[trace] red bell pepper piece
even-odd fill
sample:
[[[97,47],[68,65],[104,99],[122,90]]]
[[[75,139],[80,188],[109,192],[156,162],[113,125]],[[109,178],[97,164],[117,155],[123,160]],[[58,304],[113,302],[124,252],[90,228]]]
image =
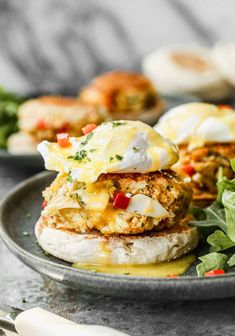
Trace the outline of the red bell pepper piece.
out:
[[[185,174],[191,177],[196,173],[196,172],[193,166],[189,164],[188,165],[182,166],[181,169]]]
[[[40,119],[37,123],[37,129],[41,130],[45,130],[48,129],[48,125],[46,123],[43,119]]]
[[[84,135],[85,135],[93,131],[97,126],[97,124],[93,123],[89,124],[88,124],[82,128],[82,131]]]
[[[119,192],[117,193],[116,194],[114,198],[113,206],[116,208],[125,210],[128,207],[130,200],[131,199],[124,194],[125,193]]]
[[[41,207],[43,210],[47,205],[47,201],[45,200],[43,200]]]
[[[205,272],[204,276],[207,277],[216,276],[225,274],[225,271],[222,269],[217,269],[213,270],[210,271],[206,272]]]
[[[223,105],[219,105],[217,106],[221,109],[230,109],[231,111],[232,107],[231,105],[225,105],[221,104]]]
[[[69,135],[68,133],[60,133],[58,134],[57,135],[57,143],[58,143],[60,147],[66,147],[70,146]]]

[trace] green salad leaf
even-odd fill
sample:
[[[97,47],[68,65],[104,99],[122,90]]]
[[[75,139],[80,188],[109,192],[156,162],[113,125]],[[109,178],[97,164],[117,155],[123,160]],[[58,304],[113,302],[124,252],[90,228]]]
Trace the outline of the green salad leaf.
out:
[[[207,237],[207,241],[211,246],[210,251],[212,252],[216,252],[223,251],[235,246],[235,242],[232,241],[224,232],[220,230],[216,230],[216,231]]]
[[[210,253],[200,257],[199,258],[202,262],[196,266],[196,268],[198,276],[204,276],[205,273],[212,270],[218,269],[222,269],[226,268],[228,259],[228,257],[227,255],[215,252],[211,252],[213,253]]]
[[[230,163],[233,170],[235,173],[235,158],[234,158],[230,160]]]
[[[203,229],[211,232],[207,236],[207,243],[211,246],[210,249],[211,253],[205,255],[198,258],[202,261],[196,268],[199,276],[203,276],[208,271],[216,269],[223,269],[229,266],[230,267],[235,266],[235,254],[233,254],[229,260],[227,255],[217,252],[226,250],[235,247],[235,179],[229,180],[228,178],[220,176],[219,180],[217,183],[218,195],[216,201],[206,208],[205,209],[193,208],[190,211],[194,218],[190,225],[208,229]],[[235,173],[235,158],[230,161],[233,170]],[[217,227],[221,230],[211,231],[212,229]]]
[[[191,225],[198,227],[210,227],[208,226],[214,227],[218,227],[226,233],[228,228],[226,220],[225,211],[225,209],[221,206],[219,202],[218,203],[217,201],[213,203],[208,207],[204,209],[195,208],[191,210],[191,213],[193,213],[195,219],[190,222]]]
[[[17,132],[18,128],[17,123],[18,119],[17,114],[19,106],[25,99],[25,98],[16,95],[5,90],[1,87],[0,88],[0,148],[6,148],[7,142],[8,137],[12,134],[16,132]]]
[[[229,267],[231,267],[235,266],[235,254],[233,254],[230,258],[227,263]]]
[[[224,206],[225,210],[226,220],[228,227],[227,233],[230,239],[235,242],[235,192],[230,191],[226,189],[223,193],[222,196],[222,203]]]
[[[222,203],[222,196],[224,191],[226,190],[233,191],[235,192],[235,179],[230,180],[226,177],[222,177],[220,181],[218,182],[217,183],[218,194],[217,199],[217,203],[218,201],[221,205]],[[234,164],[235,166],[235,163]]]

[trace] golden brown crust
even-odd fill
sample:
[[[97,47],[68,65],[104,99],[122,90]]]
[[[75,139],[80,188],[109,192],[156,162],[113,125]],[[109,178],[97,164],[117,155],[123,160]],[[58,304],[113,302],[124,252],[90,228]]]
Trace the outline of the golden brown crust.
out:
[[[107,235],[102,234],[100,231],[93,229],[95,230],[90,230],[89,234],[91,239],[95,238],[102,237],[107,240],[109,240],[112,236],[112,239],[118,238],[125,239],[140,239],[146,237],[158,237],[163,236],[174,233],[181,233],[189,231],[191,228],[191,226],[189,226],[189,222],[193,219],[190,215],[181,220],[182,221],[178,224],[170,227],[166,227],[162,230],[161,231],[153,230],[136,234],[115,234],[115,233]],[[43,228],[48,227],[55,228],[60,231],[65,232],[75,235],[79,233],[75,230],[70,228],[70,229],[65,227],[61,228],[57,228],[51,224],[47,217],[45,216],[41,216],[38,223],[38,230],[43,230]],[[89,236],[87,236],[87,239],[89,239]]]
[[[153,89],[153,86],[150,80],[146,77],[140,74],[128,72],[115,71],[113,72],[109,72],[97,77],[92,81],[91,86],[95,89],[104,93],[108,95],[112,95],[117,90],[130,90],[134,89],[143,90],[143,91]]]
[[[90,85],[84,88],[81,92],[79,98],[83,103],[106,109],[112,113],[116,113],[120,112],[124,113],[129,112],[133,112],[147,110],[157,105],[158,105],[159,99],[155,88],[150,80],[146,77],[140,74],[128,72],[114,71],[99,76],[92,81]]]
[[[194,150],[188,151],[187,146],[188,145],[179,145],[179,150],[180,148],[181,153],[192,153],[192,158],[195,159],[199,158],[199,159],[203,156],[207,156],[211,152],[216,152],[223,156],[228,158],[231,159],[235,157],[235,142],[230,142],[232,143],[208,143],[204,145],[206,146],[199,148],[195,148]]]

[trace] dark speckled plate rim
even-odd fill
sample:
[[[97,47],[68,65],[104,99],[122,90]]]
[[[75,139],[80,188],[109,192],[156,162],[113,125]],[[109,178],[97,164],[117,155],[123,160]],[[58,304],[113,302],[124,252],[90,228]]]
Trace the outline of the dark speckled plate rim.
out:
[[[20,193],[24,188],[34,184],[35,181],[42,179],[51,174],[51,172],[44,171],[29,178],[19,184],[13,189],[8,194],[1,202],[0,207],[0,234],[4,242],[14,255],[18,257],[22,262],[26,261],[20,256],[24,256],[28,259],[34,260],[35,262],[44,264],[50,266],[54,269],[65,270],[69,272],[74,274],[91,278],[104,282],[105,281],[110,281],[129,284],[130,283],[142,283],[153,286],[157,283],[171,286],[173,285],[179,285],[184,286],[191,282],[195,282],[198,284],[212,283],[230,282],[235,282],[235,275],[230,273],[222,276],[208,277],[186,276],[182,276],[175,278],[149,277],[151,278],[141,277],[137,277],[121,275],[113,275],[98,273],[94,273],[90,271],[75,269],[66,265],[62,265],[52,261],[44,259],[31,253],[30,253],[18,245],[9,235],[5,227],[6,226],[3,222],[2,216],[4,208],[11,199],[16,193]],[[28,262],[25,263],[29,266]],[[30,266],[32,269],[32,264]]]

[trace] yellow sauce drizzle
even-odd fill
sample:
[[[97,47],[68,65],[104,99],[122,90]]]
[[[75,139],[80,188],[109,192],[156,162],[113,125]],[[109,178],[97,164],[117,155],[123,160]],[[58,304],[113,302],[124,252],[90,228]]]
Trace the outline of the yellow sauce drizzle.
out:
[[[190,254],[182,257],[176,260],[173,260],[168,262],[164,262],[156,264],[140,265],[124,265],[90,264],[81,264],[77,263],[73,264],[73,267],[79,269],[101,273],[116,275],[122,275],[144,277],[165,277],[173,275],[179,276],[185,274],[192,264],[196,259],[195,255]]]

